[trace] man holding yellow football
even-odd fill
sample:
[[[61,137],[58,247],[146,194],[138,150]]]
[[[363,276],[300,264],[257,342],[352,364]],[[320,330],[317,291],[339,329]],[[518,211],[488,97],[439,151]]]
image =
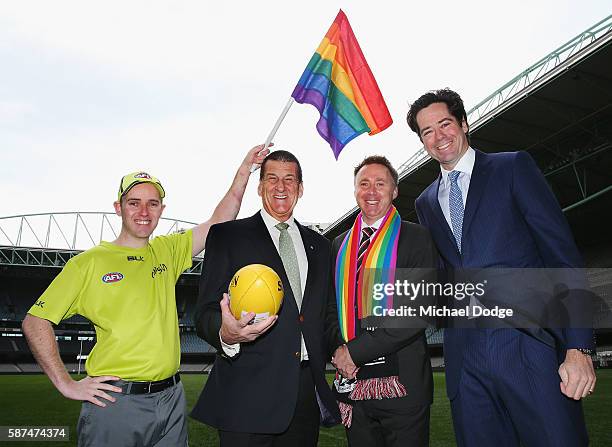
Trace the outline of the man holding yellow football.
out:
[[[293,217],[293,211],[303,192],[302,172],[298,159],[290,152],[278,150],[269,154],[262,163],[258,190],[263,208],[252,217],[212,226],[207,240],[195,321],[198,334],[218,350],[215,363],[204,389],[191,415],[196,419],[218,429],[221,446],[316,446],[320,423],[331,424],[339,422],[339,413],[334,397],[324,377],[327,354],[324,350],[330,276],[330,244],[324,237],[298,223]],[[261,264],[274,270],[284,286],[283,302],[277,315],[267,317],[255,324],[249,324],[255,317],[255,313],[246,313],[237,320],[231,312],[226,291],[237,270],[252,264]]]

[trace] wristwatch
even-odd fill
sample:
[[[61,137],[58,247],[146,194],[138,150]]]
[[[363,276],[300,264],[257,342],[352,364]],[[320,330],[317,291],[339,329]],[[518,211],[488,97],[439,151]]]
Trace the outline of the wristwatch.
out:
[[[593,349],[583,348],[574,348],[578,351],[587,356],[591,357],[594,355],[594,351]]]

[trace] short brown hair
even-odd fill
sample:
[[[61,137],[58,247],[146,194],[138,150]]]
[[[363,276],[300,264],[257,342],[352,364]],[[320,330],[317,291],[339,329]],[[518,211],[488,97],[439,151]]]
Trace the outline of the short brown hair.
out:
[[[389,172],[394,182],[395,186],[398,186],[399,178],[398,173],[387,158],[381,155],[373,155],[367,157],[355,167],[354,172],[354,177],[356,177],[360,169],[367,165],[375,164],[379,164],[385,166]]]

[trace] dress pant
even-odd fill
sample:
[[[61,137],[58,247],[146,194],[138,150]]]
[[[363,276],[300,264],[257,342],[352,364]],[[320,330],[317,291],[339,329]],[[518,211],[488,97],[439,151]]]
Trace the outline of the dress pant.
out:
[[[405,398],[394,398],[390,399],[355,401],[353,408],[351,428],[346,429],[349,447],[397,447],[404,446],[417,447],[429,445],[429,435],[430,405],[407,405]]]
[[[316,447],[318,443],[320,414],[311,370],[307,361],[303,361],[300,372],[300,378],[297,402],[293,416],[289,426],[284,432],[277,434],[246,433],[225,431],[219,430],[220,447]],[[271,388],[271,393],[277,392]]]
[[[81,447],[131,446],[136,447],[148,446],[165,447],[188,446],[187,420],[185,416],[186,408],[186,398],[182,383],[178,383],[161,391],[148,394],[127,394],[108,391],[109,395],[115,397],[116,402],[107,402],[107,407],[101,407],[89,402],[83,402],[80,416],[77,426],[77,443]],[[114,384],[121,386],[118,382]]]
[[[458,393],[450,402],[456,438],[458,447],[476,447],[493,445],[499,447],[579,447],[589,445],[581,402],[568,398],[561,393],[557,355],[554,349],[531,336],[515,329],[472,329],[465,346]]]

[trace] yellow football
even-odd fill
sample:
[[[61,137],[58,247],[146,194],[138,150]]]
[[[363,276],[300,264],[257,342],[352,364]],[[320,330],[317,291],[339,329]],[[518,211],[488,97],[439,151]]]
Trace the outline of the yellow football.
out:
[[[269,316],[277,314],[282,302],[284,294],[282,282],[276,272],[268,266],[260,264],[253,264],[242,267],[235,273],[229,285],[230,305],[230,309],[235,318],[239,319],[249,312],[255,312],[255,317],[254,322],[258,322]]]

